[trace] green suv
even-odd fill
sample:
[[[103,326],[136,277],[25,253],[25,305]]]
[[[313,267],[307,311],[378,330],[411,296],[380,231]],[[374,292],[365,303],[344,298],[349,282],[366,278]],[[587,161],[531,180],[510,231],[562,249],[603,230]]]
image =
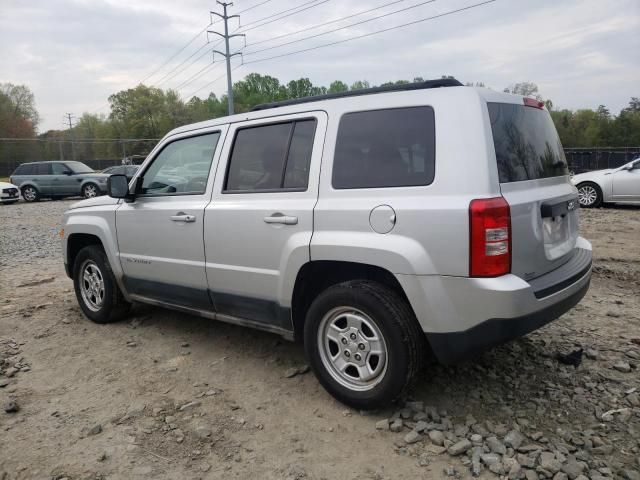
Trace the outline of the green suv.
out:
[[[109,175],[96,172],[85,164],[75,161],[46,161],[21,164],[10,177],[11,182],[19,187],[25,202],[35,202],[42,198],[60,198],[80,195],[86,198],[96,197],[106,192],[107,179]]]

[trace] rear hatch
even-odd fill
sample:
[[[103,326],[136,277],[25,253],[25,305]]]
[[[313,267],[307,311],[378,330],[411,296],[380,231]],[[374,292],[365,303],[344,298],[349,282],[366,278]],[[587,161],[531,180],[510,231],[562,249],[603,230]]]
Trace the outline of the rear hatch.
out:
[[[562,146],[550,115],[537,100],[525,98],[523,104],[487,102],[490,117],[500,184],[501,193],[509,204],[511,213],[512,273],[526,280],[534,279],[558,267],[571,259],[578,235],[578,211],[577,192],[569,181],[567,165]]]

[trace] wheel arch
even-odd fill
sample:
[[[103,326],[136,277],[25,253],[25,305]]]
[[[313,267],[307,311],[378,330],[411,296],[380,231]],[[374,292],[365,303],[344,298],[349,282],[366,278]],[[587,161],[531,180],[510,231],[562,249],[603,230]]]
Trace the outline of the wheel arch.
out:
[[[291,313],[295,340],[301,340],[303,335],[306,314],[313,300],[323,291],[333,285],[352,280],[371,280],[387,287],[399,294],[413,311],[411,304],[400,283],[390,271],[379,266],[356,262],[325,260],[317,260],[305,263],[298,271],[293,290],[291,304]]]

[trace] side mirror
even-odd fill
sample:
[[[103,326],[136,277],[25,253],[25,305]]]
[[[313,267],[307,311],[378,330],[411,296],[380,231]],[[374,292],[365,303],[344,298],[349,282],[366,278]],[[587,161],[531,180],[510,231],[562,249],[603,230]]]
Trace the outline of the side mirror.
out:
[[[130,198],[128,181],[126,176],[121,174],[115,174],[108,177],[107,182],[107,191],[109,196],[113,198]]]

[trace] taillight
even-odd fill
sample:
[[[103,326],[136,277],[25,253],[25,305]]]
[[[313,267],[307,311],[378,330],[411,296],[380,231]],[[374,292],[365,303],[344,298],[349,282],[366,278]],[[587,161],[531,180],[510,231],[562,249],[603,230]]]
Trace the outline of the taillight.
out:
[[[544,102],[541,101],[534,98],[526,97],[524,97],[523,100],[524,105],[527,106],[540,109],[543,109],[545,105]]]
[[[511,269],[511,236],[510,209],[506,200],[502,197],[472,200],[469,209],[470,237],[470,269],[469,273],[471,277],[495,277],[509,273]]]

